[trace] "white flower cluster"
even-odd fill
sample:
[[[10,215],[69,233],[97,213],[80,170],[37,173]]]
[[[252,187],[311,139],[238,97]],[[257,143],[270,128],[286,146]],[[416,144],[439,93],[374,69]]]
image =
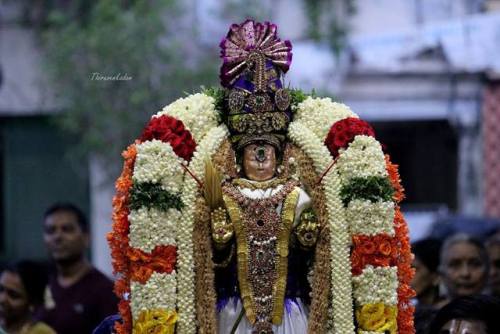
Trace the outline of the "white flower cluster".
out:
[[[318,138],[322,141],[326,138],[331,126],[336,122],[345,118],[352,117],[358,118],[358,116],[353,112],[345,104],[334,102],[329,98],[317,98],[309,97],[298,105],[294,114],[295,120],[303,123],[307,128],[311,129]]]
[[[385,162],[384,155],[379,142],[371,136],[359,135],[354,138],[346,150],[341,150],[339,158],[337,162],[342,179],[344,185],[346,183],[351,179],[355,177],[367,177],[372,176],[387,177],[388,175],[385,166]]]
[[[155,139],[151,141],[147,141],[137,145],[137,153],[133,175],[133,180],[140,183],[149,182],[161,184],[163,189],[174,194],[180,192],[182,184],[184,171],[181,165],[185,161],[176,155],[171,146],[171,145]]]
[[[334,317],[335,324],[334,329],[336,333],[354,333],[354,320],[351,282],[352,278],[350,256],[350,251],[351,239],[349,234],[348,223],[345,210],[340,197],[341,181],[337,171],[335,168],[325,176],[323,181],[328,215],[328,220],[330,232],[331,275],[332,304],[334,311]]]
[[[289,125],[288,136],[294,144],[303,149],[306,153],[313,161],[316,172],[320,175],[327,169],[332,160],[331,156],[327,148],[308,127],[308,126],[298,121],[294,121]]]
[[[177,100],[163,108],[156,116],[167,115],[174,117],[180,120],[191,133],[197,144],[207,134],[210,129],[218,125],[218,117],[219,117],[214,105],[214,98],[201,93],[197,93]]]
[[[177,327],[177,333],[182,334],[192,334],[196,333],[195,307],[195,299],[193,247],[192,233],[194,222],[194,214],[195,202],[198,190],[198,183],[187,175],[185,179],[185,184],[182,195],[182,200],[185,205],[183,212],[183,220],[177,229],[178,255],[177,263],[178,277],[178,307],[179,319]],[[193,157],[189,166],[190,170],[202,181],[204,180],[205,162],[205,157],[211,157],[221,145],[224,140],[228,137],[229,133],[225,125],[221,125],[217,127],[212,128],[198,145]]]
[[[176,245],[175,235],[175,231],[179,223],[181,214],[179,210],[172,208],[166,212],[153,208],[142,207],[137,210],[132,210],[128,217],[130,224],[129,243],[131,247],[138,248],[145,252],[150,252],[158,245]]]
[[[331,257],[332,307],[331,319],[333,320],[335,333],[349,334],[355,332],[353,317],[351,277],[350,250],[350,238],[348,228],[345,217],[345,212],[339,195],[341,183],[337,172],[333,169],[326,174],[322,182],[325,193],[329,228],[331,237],[330,250]],[[322,175],[326,170],[332,161],[332,159],[326,147],[310,129],[304,124],[298,121],[293,121],[289,127],[289,138],[309,156],[312,160],[316,171],[318,175]]]
[[[361,234],[362,235],[374,235],[382,233],[386,233],[392,236],[395,234],[393,221],[395,213],[394,204],[392,201],[384,201],[372,202],[369,200],[359,199],[355,199],[349,202],[346,213],[347,219],[350,223],[350,229],[351,235]]]
[[[175,311],[176,307],[176,274],[174,270],[172,273],[168,274],[154,272],[146,283],[142,284],[137,282],[131,282],[131,310],[134,321],[142,311],[161,308],[159,309],[171,310]]]
[[[363,269],[363,271],[361,275],[353,277],[354,295],[356,303],[360,305],[380,303],[393,306],[397,304],[397,290],[398,284],[397,267],[374,267],[370,265]]]

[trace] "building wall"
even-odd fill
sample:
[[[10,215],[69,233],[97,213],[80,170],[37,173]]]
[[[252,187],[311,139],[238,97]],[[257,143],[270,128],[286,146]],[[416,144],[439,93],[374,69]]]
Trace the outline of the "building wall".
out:
[[[0,119],[0,155],[1,169],[0,182],[2,195],[1,199],[0,226],[0,236],[3,246],[0,250],[0,261],[4,262],[21,258],[32,258],[43,259],[47,258],[42,239],[42,217],[46,208],[57,201],[71,201],[78,205],[88,214],[89,208],[88,166],[86,159],[75,160],[71,158],[72,148],[70,141],[62,136],[57,130],[49,117],[38,116],[36,117],[13,117]]]

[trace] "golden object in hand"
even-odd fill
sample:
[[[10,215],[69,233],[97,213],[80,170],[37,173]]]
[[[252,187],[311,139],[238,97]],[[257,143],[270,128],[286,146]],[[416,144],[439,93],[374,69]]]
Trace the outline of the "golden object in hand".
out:
[[[223,245],[230,241],[234,234],[234,229],[232,224],[229,220],[227,214],[226,209],[222,207],[219,207],[211,212],[211,217],[212,237],[215,243],[219,245]]]
[[[298,240],[303,246],[307,247],[311,247],[315,245],[317,241],[319,233],[319,228],[320,226],[318,222],[315,214],[312,209],[308,209],[302,213],[300,218],[300,222],[295,231]]]

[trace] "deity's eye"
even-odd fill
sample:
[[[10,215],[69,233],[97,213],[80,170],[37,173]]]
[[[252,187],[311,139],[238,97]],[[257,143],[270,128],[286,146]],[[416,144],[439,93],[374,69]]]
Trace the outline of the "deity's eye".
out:
[[[255,153],[256,160],[259,162],[261,162],[265,161],[266,157],[266,150],[264,146],[260,146],[256,148]]]

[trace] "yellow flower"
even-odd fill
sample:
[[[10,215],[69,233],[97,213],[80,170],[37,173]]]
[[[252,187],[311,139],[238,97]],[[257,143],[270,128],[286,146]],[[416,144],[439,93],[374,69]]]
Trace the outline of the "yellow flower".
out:
[[[160,309],[154,309],[152,310],[146,310],[141,312],[139,316],[134,323],[133,332],[135,334],[174,334],[175,326],[178,317],[176,311],[168,311]]]
[[[360,330],[367,331],[371,331],[385,333],[387,332],[393,334],[397,333],[397,308],[394,306],[388,306],[381,303],[374,304],[367,304],[363,305],[356,310],[356,316]]]

